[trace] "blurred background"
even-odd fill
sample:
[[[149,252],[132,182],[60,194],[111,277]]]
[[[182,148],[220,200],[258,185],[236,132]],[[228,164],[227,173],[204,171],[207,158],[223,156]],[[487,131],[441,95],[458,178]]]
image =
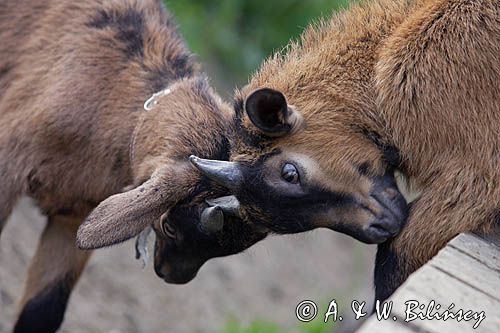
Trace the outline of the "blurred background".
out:
[[[333,12],[347,6],[351,0],[222,0],[215,1],[201,0],[165,0],[167,7],[174,13],[183,35],[193,52],[197,54],[213,81],[215,86],[219,88],[220,93],[228,93],[229,99],[235,87],[246,83],[248,76],[258,68],[260,63],[274,51],[283,49],[291,38],[296,39],[310,22],[321,17],[327,17]]]
[[[144,271],[135,259],[133,241],[107,249],[96,251],[72,296],[61,332],[100,332],[249,333],[306,333],[351,332],[362,323],[354,321],[350,306],[352,300],[367,301],[366,310],[370,310],[373,296],[372,275],[375,246],[364,245],[346,236],[327,230],[317,230],[303,235],[269,237],[243,254],[209,261],[192,282],[184,286],[168,285],[156,277],[151,262]],[[348,0],[221,0],[217,1],[195,0],[185,1],[167,0],[166,4],[176,17],[182,32],[192,51],[196,53],[221,95],[230,101],[234,87],[243,85],[264,59],[274,51],[283,48],[291,38],[297,38],[310,21],[325,16],[347,5]],[[16,313],[16,303],[21,294],[28,263],[33,253],[45,221],[29,200],[24,198],[9,221],[0,241],[0,332],[10,332]],[[295,308],[299,302],[306,299],[315,301],[320,309],[316,319],[307,324],[299,322],[295,315]],[[342,322],[323,324],[323,317],[329,303],[333,298],[338,302],[340,314],[345,318]]]

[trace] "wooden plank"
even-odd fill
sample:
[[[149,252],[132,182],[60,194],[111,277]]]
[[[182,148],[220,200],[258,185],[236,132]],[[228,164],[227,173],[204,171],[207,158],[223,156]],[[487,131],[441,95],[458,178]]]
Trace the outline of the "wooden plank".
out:
[[[430,261],[430,265],[447,273],[457,279],[481,291],[500,302],[500,274],[487,266],[480,261],[464,253],[453,247],[449,246],[439,252],[434,259]]]
[[[500,248],[493,243],[492,242],[488,242],[476,235],[468,234],[461,234],[451,241],[448,246],[450,246],[478,260],[488,267],[500,273]]]
[[[500,302],[494,299],[454,278],[448,274],[430,265],[426,265],[415,274],[411,276],[403,286],[394,296],[394,313],[401,318],[405,318],[406,301],[415,300],[422,304],[428,304],[433,300],[442,307],[437,311],[441,313],[449,307],[452,303],[456,306],[451,310],[455,312],[462,308],[465,311],[471,310],[474,312],[479,312],[484,311],[486,317],[475,331],[473,327],[475,320],[459,322],[451,319],[447,320],[416,320],[412,322],[428,332],[485,332],[498,333],[500,329]]]
[[[496,237],[485,240],[478,236],[464,233],[456,238],[426,265],[409,277],[390,299],[393,303],[393,309],[389,319],[380,321],[373,315],[358,331],[363,333],[376,332],[397,332],[408,333],[412,332],[445,333],[465,332],[494,333],[500,333],[500,248],[496,242]],[[463,312],[470,310],[479,314],[483,311],[485,316],[477,329],[473,329],[476,319],[458,322],[457,320],[417,319],[409,322],[405,322],[408,301],[417,301],[421,305],[428,306],[432,300],[441,307],[436,311],[441,314],[453,303],[451,312],[455,313],[462,308]],[[425,314],[427,307],[422,310],[413,310]],[[397,321],[392,320],[395,316]]]

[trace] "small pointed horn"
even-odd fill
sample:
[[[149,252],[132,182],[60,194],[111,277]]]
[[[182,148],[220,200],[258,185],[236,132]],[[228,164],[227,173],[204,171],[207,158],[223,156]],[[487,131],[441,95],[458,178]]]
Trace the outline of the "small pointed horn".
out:
[[[222,185],[230,190],[236,190],[242,185],[243,181],[243,175],[241,171],[240,167],[237,163],[233,162],[215,160],[211,160],[199,158],[191,154],[190,158],[190,162],[200,171],[205,175],[211,179]]]
[[[240,217],[241,215],[239,210],[240,208],[240,204],[238,200],[235,196],[231,195],[233,196],[226,196],[213,199],[207,199],[206,202],[211,206],[216,207],[214,206],[220,207],[225,214],[231,215],[236,217]]]
[[[216,206],[217,207],[209,207],[205,209],[202,213],[201,218],[201,224],[200,224],[202,231],[208,234],[212,234],[221,230],[222,230],[224,223],[224,217],[223,212],[221,208]]]

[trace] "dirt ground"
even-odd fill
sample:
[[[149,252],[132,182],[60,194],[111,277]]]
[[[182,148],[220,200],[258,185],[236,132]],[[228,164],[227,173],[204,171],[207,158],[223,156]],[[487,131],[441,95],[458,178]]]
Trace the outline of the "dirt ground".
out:
[[[346,236],[327,230],[318,230],[310,233],[294,236],[269,238],[242,254],[210,261],[203,267],[195,280],[184,286],[168,285],[155,276],[151,262],[144,271],[134,257],[133,242],[95,252],[72,296],[61,332],[164,332],[187,333],[222,332],[230,317],[244,324],[258,319],[273,322],[283,327],[283,332],[293,332],[300,325],[295,316],[295,307],[301,300],[308,299],[316,301],[320,307],[319,313],[326,312],[326,305],[332,298],[340,301],[340,309],[348,312],[352,299],[372,301],[372,264],[375,247],[361,244]],[[9,332],[14,322],[16,311],[16,303],[21,293],[28,262],[34,251],[40,233],[44,226],[44,220],[25,198],[11,217],[0,239],[0,332]],[[335,332],[348,332],[360,324],[347,315]]]

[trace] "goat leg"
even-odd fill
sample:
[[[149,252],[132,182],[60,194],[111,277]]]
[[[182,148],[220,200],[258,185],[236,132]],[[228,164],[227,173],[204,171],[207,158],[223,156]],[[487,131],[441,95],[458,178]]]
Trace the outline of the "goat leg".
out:
[[[69,297],[90,256],[91,251],[82,251],[76,248],[75,241],[77,227],[83,219],[76,219],[67,217],[58,216],[51,217],[42,235],[35,255],[30,265],[23,298],[20,304],[21,311],[14,328],[14,333],[43,332],[56,332],[64,319],[64,314]]]

